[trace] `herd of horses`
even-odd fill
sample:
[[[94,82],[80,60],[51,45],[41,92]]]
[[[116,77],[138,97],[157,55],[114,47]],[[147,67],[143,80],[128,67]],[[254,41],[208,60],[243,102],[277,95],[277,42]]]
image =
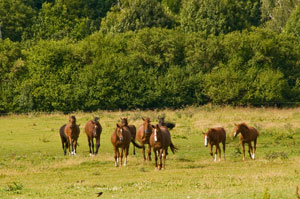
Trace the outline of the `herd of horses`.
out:
[[[129,124],[127,118],[121,118],[121,123],[117,123],[114,131],[111,137],[111,141],[114,151],[115,166],[126,166],[130,143],[133,143],[133,154],[135,154],[135,147],[143,149],[142,150],[143,159],[151,161],[151,150],[152,148],[155,156],[155,169],[165,169],[165,162],[169,147],[174,154],[178,149],[172,142],[171,137],[170,130],[175,127],[175,123],[165,122],[163,117],[159,117],[159,122],[155,125],[151,124],[150,118],[142,118],[143,122],[136,130],[135,125]],[[64,155],[66,155],[68,149],[70,155],[76,155],[77,142],[80,132],[79,124],[76,124],[76,116],[69,116],[69,122],[61,127],[59,131],[61,139]],[[245,144],[248,144],[248,151],[251,159],[255,159],[256,144],[259,133],[254,127],[250,127],[243,123],[235,124],[234,137],[240,134],[240,141],[242,146],[243,156],[243,160],[245,160]],[[221,127],[211,128],[205,133],[203,131],[204,139],[204,146],[210,146],[210,155],[213,156],[213,145],[215,148],[214,161],[217,161],[217,153],[219,156],[219,162],[221,159],[221,154],[220,143],[222,143],[223,149],[223,157],[225,161],[226,133],[225,129]],[[95,116],[95,118],[87,122],[84,129],[88,139],[88,141],[90,156],[97,155],[100,147],[100,138],[102,130],[102,126],[99,122],[99,118]],[[148,145],[147,154],[147,159],[145,153],[146,145]],[[123,154],[126,156],[123,164]],[[254,146],[252,148],[252,142],[254,142]],[[139,144],[135,142],[136,140],[140,143]],[[94,144],[94,138],[96,143]]]

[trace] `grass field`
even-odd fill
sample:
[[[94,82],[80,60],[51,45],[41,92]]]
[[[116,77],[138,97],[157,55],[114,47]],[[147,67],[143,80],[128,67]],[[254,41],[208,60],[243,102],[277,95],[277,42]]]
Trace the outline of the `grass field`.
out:
[[[10,115],[0,117],[0,198],[84,198],[97,198],[95,193],[102,191],[103,195],[99,198],[187,198],[216,199],[223,198],[254,199],[296,198],[296,186],[300,184],[300,108],[288,109],[215,107],[210,105],[201,107],[191,107],[179,110],[136,111],[116,112],[101,111],[93,113],[74,113],[81,126],[77,156],[63,156],[58,130],[61,125],[67,122],[69,116],[58,113],[48,114]],[[154,171],[154,161],[145,163],[142,159],[141,150],[137,149],[137,155],[133,157],[131,145],[127,167],[114,168],[113,149],[109,139],[120,117],[128,117],[129,123],[138,125],[142,123],[141,116],[150,117],[153,121],[157,121],[157,116],[165,114],[167,121],[176,122],[176,127],[171,131],[173,143],[180,149],[176,154],[169,153],[166,163],[166,169],[162,171]],[[238,138],[234,139],[232,137],[235,122],[245,122],[257,128],[261,134],[258,140],[256,160],[250,160],[248,155],[243,162]],[[206,131],[208,127],[215,127],[222,126],[227,130],[227,160],[215,163],[209,153],[209,149],[204,147],[204,141],[201,131]],[[83,129],[86,122],[95,116],[100,116],[100,122],[103,128],[99,156],[89,157],[87,139]]]

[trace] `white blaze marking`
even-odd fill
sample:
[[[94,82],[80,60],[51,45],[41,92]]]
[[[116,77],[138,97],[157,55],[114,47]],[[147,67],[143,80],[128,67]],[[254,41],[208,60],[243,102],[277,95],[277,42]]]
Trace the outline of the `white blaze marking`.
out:
[[[207,146],[208,145],[207,140],[207,135],[205,135],[205,146]]]
[[[154,134],[154,141],[157,142],[157,129],[155,129]]]

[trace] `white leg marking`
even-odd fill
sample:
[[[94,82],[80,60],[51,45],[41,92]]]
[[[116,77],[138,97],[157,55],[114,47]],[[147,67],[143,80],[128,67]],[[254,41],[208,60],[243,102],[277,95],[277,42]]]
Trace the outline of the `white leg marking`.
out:
[[[217,154],[215,154],[214,159],[215,163],[217,159]]]
[[[255,159],[255,153],[252,154],[252,159]]]
[[[91,158],[92,154],[92,153],[90,153],[89,155]]]
[[[124,166],[128,165],[127,164],[127,158],[125,156]]]

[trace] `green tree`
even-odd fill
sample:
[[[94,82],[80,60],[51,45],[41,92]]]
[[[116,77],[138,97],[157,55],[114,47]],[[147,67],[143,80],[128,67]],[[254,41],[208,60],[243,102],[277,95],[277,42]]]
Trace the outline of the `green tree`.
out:
[[[112,8],[110,12],[108,12],[106,17],[102,20],[101,25],[101,29],[100,29],[103,33],[112,32],[122,33],[122,32],[138,30],[147,27],[162,27],[171,28],[173,24],[173,21],[163,10],[160,3],[155,0],[127,0],[129,1],[124,1],[118,4]]]
[[[8,38],[13,41],[21,41],[23,32],[24,32],[26,28],[31,26],[33,23],[35,19],[35,11],[31,6],[27,5],[25,0],[1,0],[0,3],[0,27],[2,36],[2,40]]]
[[[258,26],[260,21],[260,0],[246,0],[248,1],[241,0],[237,1],[231,0],[204,0],[200,1],[196,0],[188,0],[183,3],[180,15],[181,29],[185,32],[205,32],[206,35],[212,34],[217,35],[224,33],[228,33],[235,30],[242,30],[249,27],[254,26]]]
[[[300,41],[300,8],[298,5],[293,11],[286,24],[284,31],[289,34],[291,34],[298,38]]]

